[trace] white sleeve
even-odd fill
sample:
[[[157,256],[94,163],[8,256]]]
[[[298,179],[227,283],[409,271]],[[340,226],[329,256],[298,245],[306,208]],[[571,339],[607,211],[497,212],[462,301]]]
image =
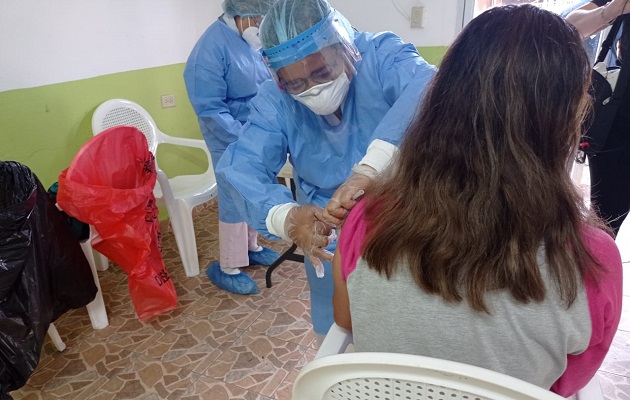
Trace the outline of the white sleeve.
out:
[[[379,139],[375,139],[369,145],[365,155],[359,163],[359,165],[367,165],[375,169],[379,173],[383,171],[387,167],[388,167],[392,159],[398,151],[398,147],[388,142]]]
[[[284,227],[287,215],[289,211],[293,208],[299,205],[296,203],[284,203],[272,207],[269,212],[266,218],[266,225],[267,229],[270,233],[283,239],[290,242],[292,241],[287,235]]]

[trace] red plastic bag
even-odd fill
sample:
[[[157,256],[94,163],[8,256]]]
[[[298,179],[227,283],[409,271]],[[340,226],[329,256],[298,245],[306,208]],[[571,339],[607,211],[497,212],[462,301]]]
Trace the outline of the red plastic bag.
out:
[[[142,321],[178,307],[175,289],[162,259],[158,213],[153,192],[156,180],[155,161],[144,136],[136,127],[117,126],[109,129],[95,136],[80,149],[69,167],[60,174],[57,202],[66,213],[93,226],[101,238],[92,241],[92,246],[118,265],[127,273],[130,295],[136,312]]]

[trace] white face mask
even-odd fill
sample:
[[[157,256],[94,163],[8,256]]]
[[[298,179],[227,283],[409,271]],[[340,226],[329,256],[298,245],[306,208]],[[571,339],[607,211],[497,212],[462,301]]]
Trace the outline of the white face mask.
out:
[[[259,37],[259,27],[250,26],[243,31],[242,36],[244,40],[248,43],[253,50],[258,51],[262,48],[261,41]]]
[[[303,104],[316,114],[321,115],[328,115],[333,113],[339,108],[346,98],[350,86],[350,82],[344,70],[335,80],[323,84],[317,85],[297,95],[291,95],[295,100]]]

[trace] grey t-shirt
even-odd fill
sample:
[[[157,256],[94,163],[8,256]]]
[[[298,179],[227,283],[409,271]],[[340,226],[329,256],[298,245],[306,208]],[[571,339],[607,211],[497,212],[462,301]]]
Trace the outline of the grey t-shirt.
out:
[[[428,294],[418,287],[406,266],[401,266],[390,280],[369,268],[363,259],[359,258],[355,270],[347,277],[347,285],[350,302],[355,350],[360,351],[393,352],[420,355],[462,362],[505,373],[548,389],[565,371],[567,364],[567,354],[579,354],[587,349],[591,335],[591,323],[585,290],[582,285],[576,300],[568,310],[565,303],[560,299],[547,272],[547,265],[542,250],[538,255],[538,260],[547,288],[547,296],[543,302],[526,304],[519,303],[505,290],[488,293],[484,298],[492,315],[474,311],[466,301],[456,304],[446,302],[439,296]]]

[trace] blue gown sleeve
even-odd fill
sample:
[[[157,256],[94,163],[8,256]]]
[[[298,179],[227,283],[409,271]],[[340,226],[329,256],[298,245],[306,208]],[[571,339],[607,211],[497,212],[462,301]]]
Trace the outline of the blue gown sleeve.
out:
[[[289,112],[283,105],[282,97],[273,81],[267,81],[261,87],[258,94],[250,103],[250,116],[240,133],[237,141],[229,145],[218,164],[216,174],[218,184],[223,185],[246,223],[266,237],[275,240],[280,239],[268,231],[266,224],[266,217],[273,206],[294,201],[291,191],[285,186],[277,183],[276,176],[286,161],[288,150],[288,143],[284,130],[282,121],[290,118]]]
[[[399,37],[390,32],[384,32],[375,36],[373,41],[379,61],[379,65],[377,73],[381,83],[384,96],[391,105],[391,109],[386,114],[373,132],[371,140],[380,139],[398,146],[408,126],[416,112],[428,83],[437,70],[433,65],[429,64],[420,56],[413,45],[404,43]]]
[[[236,139],[242,124],[231,115],[229,107],[226,103],[227,93],[227,83],[224,78],[226,69],[225,55],[209,53],[203,56],[203,66],[198,62],[193,65],[187,66],[184,75],[187,91],[192,105],[199,119],[199,123],[204,125],[206,129],[202,129],[202,133],[207,132],[212,134],[213,138],[206,139],[206,143],[214,143],[210,151],[219,151],[224,149]]]

